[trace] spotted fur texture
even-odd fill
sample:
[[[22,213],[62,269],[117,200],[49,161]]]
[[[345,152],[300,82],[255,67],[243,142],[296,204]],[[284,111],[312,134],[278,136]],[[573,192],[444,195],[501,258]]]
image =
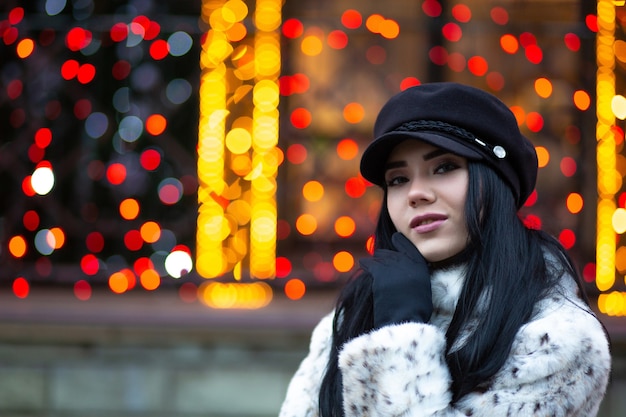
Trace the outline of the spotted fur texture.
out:
[[[576,295],[577,287],[571,277],[564,277],[561,287],[537,305],[534,318],[520,329],[514,341],[510,355],[502,368],[490,381],[484,392],[468,394],[455,404],[451,404],[450,374],[445,361],[445,333],[455,308],[463,281],[463,272],[461,268],[435,272],[432,277],[434,312],[430,323],[406,323],[382,328],[356,338],[344,345],[338,359],[344,383],[344,409],[346,417],[434,416],[439,417],[482,416],[567,416],[594,417],[606,390],[611,364],[608,343],[600,323]],[[279,417],[317,417],[319,387],[329,355],[332,320],[332,314],[322,319],[313,333],[309,352],[291,381]]]

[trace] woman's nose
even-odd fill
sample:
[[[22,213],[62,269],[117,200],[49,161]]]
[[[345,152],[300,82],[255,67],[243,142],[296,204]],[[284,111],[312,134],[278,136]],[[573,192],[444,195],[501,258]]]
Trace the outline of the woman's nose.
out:
[[[433,202],[436,197],[434,190],[430,186],[427,181],[414,181],[411,185],[408,194],[408,201],[410,206],[416,206],[420,204],[429,203]]]

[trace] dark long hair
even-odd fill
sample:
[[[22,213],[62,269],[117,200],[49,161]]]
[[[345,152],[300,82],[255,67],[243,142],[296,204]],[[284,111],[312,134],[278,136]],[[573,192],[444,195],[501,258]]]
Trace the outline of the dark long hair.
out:
[[[467,275],[456,310],[446,334],[447,344],[446,359],[452,378],[453,402],[472,391],[484,389],[483,385],[502,367],[508,355],[515,336],[520,327],[530,319],[534,306],[565,272],[576,278],[582,295],[585,291],[571,260],[561,245],[545,232],[527,228],[519,217],[511,190],[494,171],[483,164],[469,161],[469,183],[465,209],[465,217],[468,233],[468,252]],[[343,417],[341,373],[338,368],[338,357],[342,344],[373,329],[372,310],[371,276],[359,270],[344,287],[338,298],[333,326],[332,348],[319,395],[319,410],[322,417]],[[389,216],[386,203],[386,189],[375,233],[376,248],[392,248],[391,236],[396,230]],[[472,320],[478,320],[476,328],[460,347],[453,345]],[[546,262],[545,251],[551,254],[555,262]]]

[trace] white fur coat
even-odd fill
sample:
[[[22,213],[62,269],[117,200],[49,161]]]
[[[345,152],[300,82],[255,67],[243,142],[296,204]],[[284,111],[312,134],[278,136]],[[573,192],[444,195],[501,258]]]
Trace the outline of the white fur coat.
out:
[[[564,277],[561,287],[538,304],[533,319],[520,329],[514,341],[509,358],[492,379],[489,389],[485,392],[468,394],[452,406],[450,387],[451,377],[445,361],[445,333],[452,317],[462,285],[463,269],[435,271],[432,278],[434,313],[429,323],[407,323],[384,327],[353,339],[344,345],[338,358],[343,380],[344,413],[346,417],[403,417],[517,416],[568,416],[591,417],[596,415],[607,386],[611,362],[607,339],[598,320],[576,296],[577,286],[570,277]],[[312,335],[309,352],[292,379],[279,417],[318,417],[318,389],[328,360],[332,331],[332,313],[320,320]]]

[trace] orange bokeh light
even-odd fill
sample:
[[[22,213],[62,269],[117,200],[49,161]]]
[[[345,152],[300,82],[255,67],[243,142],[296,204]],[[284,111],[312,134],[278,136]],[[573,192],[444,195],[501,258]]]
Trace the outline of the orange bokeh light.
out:
[[[158,136],[164,132],[167,126],[167,119],[163,115],[159,114],[153,114],[148,117],[145,124],[147,132],[154,136]]]
[[[160,285],[161,281],[159,274],[153,269],[147,269],[141,273],[140,278],[140,282],[143,288],[147,290],[153,290],[157,289]]]
[[[365,115],[365,111],[362,105],[358,103],[352,102],[354,103],[350,103],[344,107],[343,112],[344,119],[349,123],[354,124],[358,123],[362,121]]]
[[[342,216],[336,220],[334,225],[334,229],[338,236],[345,238],[349,237],[353,235],[356,229],[356,223],[351,217],[347,216]]]
[[[307,236],[313,234],[317,229],[317,220],[313,215],[305,213],[299,216],[296,221],[296,228],[300,234]]]
[[[24,39],[22,39],[18,44],[16,48],[16,52],[18,56],[19,57],[23,59],[28,57],[33,53],[35,45],[33,40],[28,38]]]
[[[147,243],[154,243],[158,241],[161,235],[161,229],[158,223],[152,221],[148,221],[143,224],[140,229],[140,233],[143,240]]]
[[[131,220],[135,219],[139,215],[140,207],[138,201],[132,198],[127,198],[120,203],[119,208],[120,215],[126,220]]]
[[[351,160],[355,158],[358,154],[359,149],[358,145],[355,140],[347,138],[341,140],[337,145],[337,153],[340,158],[344,160]]]
[[[333,265],[336,270],[343,273],[350,271],[354,267],[355,263],[354,258],[350,252],[344,251],[340,251],[334,255],[333,260]]]
[[[27,248],[26,241],[23,236],[14,236],[9,240],[8,247],[9,251],[11,255],[17,258],[21,258],[25,255]]]
[[[285,285],[284,290],[285,294],[289,299],[294,300],[299,300],[305,295],[306,291],[306,287],[303,281],[297,278],[293,278],[288,281]]]

